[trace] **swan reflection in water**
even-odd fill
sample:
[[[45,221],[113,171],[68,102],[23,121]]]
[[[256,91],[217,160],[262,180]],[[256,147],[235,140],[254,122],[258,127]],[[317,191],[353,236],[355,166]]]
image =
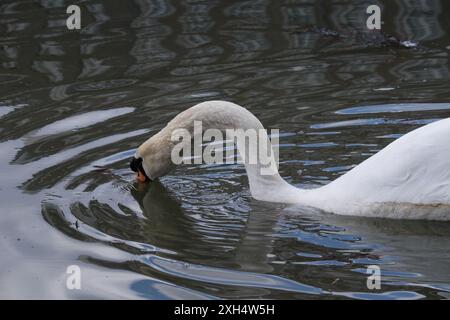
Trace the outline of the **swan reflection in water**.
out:
[[[446,249],[450,243],[450,222],[410,221],[332,215],[306,207],[268,203],[252,200],[248,194],[233,195],[226,195],[234,202],[244,201],[247,209],[236,216],[236,212],[227,212],[227,208],[215,206],[209,196],[220,192],[219,187],[206,187],[199,181],[196,185],[175,190],[169,189],[176,180],[171,181],[172,177],[167,177],[162,183],[156,180],[148,184],[119,182],[120,192],[129,193],[127,198],[117,197],[122,203],[94,199],[72,204],[69,210],[80,226],[70,228],[52,217],[51,210],[43,210],[46,220],[60,230],[80,240],[97,240],[132,253],[129,260],[119,264],[92,258],[88,259],[93,264],[129,270],[142,274],[170,280],[176,276],[189,288],[197,290],[199,281],[203,293],[221,297],[233,296],[238,291],[242,297],[264,296],[282,299],[284,291],[295,292],[300,298],[314,294],[331,294],[365,298],[364,294],[377,295],[385,293],[392,295],[383,298],[396,298],[398,293],[413,290],[416,298],[423,295],[440,297],[436,292],[450,292],[450,288],[439,283],[445,283],[450,267],[444,262],[450,258]],[[368,265],[380,265],[382,274],[382,290],[372,293],[366,286]],[[197,202],[189,192],[193,188],[201,191],[203,200]],[[443,261],[431,269],[427,261]],[[100,232],[109,237],[99,236]],[[420,284],[415,284],[420,277]]]
[[[225,223],[221,227],[228,231],[228,236],[212,240],[204,234],[206,225],[199,226],[196,221],[189,218],[189,208],[184,208],[176,195],[172,195],[157,181],[147,186],[141,186],[145,190],[135,192],[134,196],[141,205],[145,216],[154,223],[154,231],[157,235],[156,245],[181,253],[183,261],[204,264],[206,255],[212,266],[233,268],[240,271],[265,274],[276,274],[284,278],[297,279],[305,283],[316,283],[314,277],[320,278],[323,285],[321,289],[337,293],[346,287],[345,282],[350,280],[362,292],[366,292],[366,266],[375,264],[381,266],[384,286],[382,291],[417,288],[413,281],[418,278],[429,283],[430,288],[450,292],[450,288],[438,283],[447,281],[446,277],[450,272],[450,266],[444,262],[450,257],[446,249],[450,243],[450,222],[412,221],[342,216],[328,214],[311,208],[296,206],[278,206],[249,199],[251,207],[242,223],[242,228],[236,232],[229,229]],[[168,238],[182,239],[181,243],[169,248],[163,234]],[[429,259],[443,261],[431,269],[428,263]],[[335,283],[337,278],[345,284]],[[231,252],[222,249],[232,247]]]

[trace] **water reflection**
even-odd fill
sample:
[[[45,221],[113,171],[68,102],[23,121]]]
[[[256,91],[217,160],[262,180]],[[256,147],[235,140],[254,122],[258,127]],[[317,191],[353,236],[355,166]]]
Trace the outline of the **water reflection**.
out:
[[[275,209],[271,204],[255,203],[244,221],[236,222],[229,211],[227,217],[222,217],[221,229],[217,228],[216,221],[198,216],[199,209],[186,206],[159,182],[146,186],[129,185],[123,182],[115,190],[126,193],[119,202],[86,194],[78,201],[70,205],[65,213],[54,203],[46,203],[43,208],[43,214],[46,221],[71,237],[86,241],[97,241],[129,252],[134,255],[119,265],[110,261],[87,257],[85,261],[103,266],[130,270],[166,281],[175,279],[184,286],[198,289],[194,282],[204,283],[200,291],[214,297],[227,297],[231,291],[248,298],[260,296],[282,298],[286,291],[298,298],[311,295],[382,299],[419,298],[434,294],[430,289],[449,292],[450,287],[434,282],[428,283],[427,288],[416,285],[414,281],[435,272],[434,278],[444,282],[448,272],[445,261],[449,258],[445,248],[450,224],[434,222],[402,221],[334,216],[304,208],[293,207]],[[383,272],[383,292],[368,293],[365,287],[365,267],[372,264],[381,265]],[[428,262],[423,260],[424,253],[429,258],[442,260],[441,268],[430,269]],[[352,292],[345,291],[344,283],[352,288]],[[423,264],[417,264],[416,260],[422,260]],[[319,282],[321,287],[311,286]],[[290,279],[301,279],[302,283]]]

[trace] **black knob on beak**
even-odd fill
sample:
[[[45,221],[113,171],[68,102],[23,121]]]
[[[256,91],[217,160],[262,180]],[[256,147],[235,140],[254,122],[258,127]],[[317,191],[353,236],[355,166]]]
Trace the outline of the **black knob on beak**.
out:
[[[138,172],[142,167],[142,158],[135,158],[133,157],[130,163],[130,169],[134,172]]]

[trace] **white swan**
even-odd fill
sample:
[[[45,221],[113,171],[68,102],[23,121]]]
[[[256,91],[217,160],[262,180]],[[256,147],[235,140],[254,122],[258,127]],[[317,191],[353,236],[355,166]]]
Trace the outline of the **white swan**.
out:
[[[348,172],[327,185],[314,189],[298,189],[282,179],[275,168],[271,175],[261,175],[260,165],[245,165],[249,181],[251,194],[255,199],[272,202],[292,203],[320,209],[332,213],[344,215],[383,217],[406,219],[450,220],[450,117],[424,126],[406,134]],[[240,106],[226,101],[208,101],[196,105],[182,112],[169,122],[166,127],[146,141],[139,147],[130,165],[133,170],[137,172],[141,180],[158,178],[169,172],[174,165],[171,160],[171,151],[175,144],[170,140],[173,130],[183,128],[192,132],[194,120],[201,120],[204,129],[215,128],[222,130],[227,128],[254,129],[264,128],[261,123],[252,113]]]

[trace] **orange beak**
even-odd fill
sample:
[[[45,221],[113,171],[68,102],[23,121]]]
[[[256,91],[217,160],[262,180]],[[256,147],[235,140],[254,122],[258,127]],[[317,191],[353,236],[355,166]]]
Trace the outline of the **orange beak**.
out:
[[[138,181],[143,183],[146,182],[146,178],[139,170],[137,174],[137,179]]]

